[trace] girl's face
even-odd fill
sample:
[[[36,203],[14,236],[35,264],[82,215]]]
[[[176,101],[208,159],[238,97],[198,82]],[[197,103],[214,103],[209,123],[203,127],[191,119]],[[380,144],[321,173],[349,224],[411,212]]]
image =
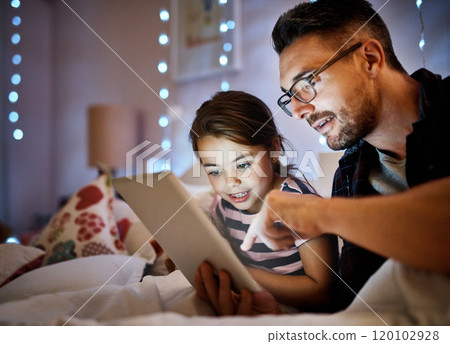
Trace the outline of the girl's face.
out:
[[[277,176],[273,170],[270,154],[263,146],[247,146],[235,143],[225,138],[209,136],[198,139],[199,156],[214,190],[224,199],[234,205],[237,209],[246,211],[250,213],[257,213],[261,208],[265,195],[274,187],[277,180]]]

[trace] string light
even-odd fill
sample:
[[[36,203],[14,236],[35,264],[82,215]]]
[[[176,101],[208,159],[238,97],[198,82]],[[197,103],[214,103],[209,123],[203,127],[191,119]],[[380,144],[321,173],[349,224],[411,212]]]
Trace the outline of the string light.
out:
[[[19,239],[18,238],[13,236],[14,237],[8,237],[5,242],[8,243],[19,244],[21,243]]]
[[[161,143],[161,148],[164,150],[170,150],[172,146],[170,135],[171,131],[170,124],[170,118],[164,114],[159,117],[158,124],[162,128],[163,132],[163,137]],[[165,59],[161,59],[157,67],[160,74],[165,74],[169,68],[167,63]],[[158,39],[160,45],[165,46],[170,43],[170,37],[165,33],[161,33]],[[171,18],[169,13],[166,9],[160,10],[160,18],[162,22],[166,22]],[[163,99],[167,99],[169,96],[169,90],[166,88],[161,88],[159,92],[160,97]],[[170,162],[166,161],[160,170],[171,170]]]
[[[24,135],[22,130],[20,129],[15,129],[13,133],[13,135],[14,139],[19,140],[21,140],[22,139]]]
[[[223,49],[225,52],[229,52],[231,51],[233,47],[231,43],[229,42],[227,42],[223,44]]]
[[[15,85],[16,85],[20,84],[21,80],[21,78],[20,74],[16,73],[11,76],[11,83]]]
[[[21,4],[19,0],[12,0],[11,2],[11,6],[14,8],[19,8]]]
[[[227,53],[231,53],[233,49],[233,45],[226,37],[229,31],[235,29],[236,24],[234,20],[227,20],[227,18],[221,18],[224,19],[220,22],[219,30],[223,35],[224,42],[222,48],[224,53],[220,55],[219,60],[219,64],[224,67],[228,65],[229,59]],[[220,89],[223,91],[228,91],[230,88],[230,84],[226,78],[223,78],[220,84]],[[224,7],[228,5],[228,0],[218,0],[219,5]]]
[[[13,55],[12,59],[12,63],[15,65],[19,65],[21,63],[22,59],[21,55],[20,54],[17,54]]]
[[[228,31],[228,27],[227,23],[221,23],[219,28],[220,32],[224,33]]]
[[[19,119],[19,114],[17,112],[13,111],[9,113],[9,121],[12,123],[16,123]]]
[[[166,22],[170,19],[170,15],[168,11],[165,9],[164,9],[160,11],[160,17],[161,21]]]
[[[327,144],[327,141],[325,136],[321,135],[319,138],[319,143],[324,146]]]
[[[21,23],[21,18],[18,16],[14,16],[12,19],[12,24],[15,26],[19,26]]]
[[[166,62],[165,61],[161,61],[158,65],[158,71],[163,74],[164,73],[166,73],[168,69],[168,66]]]
[[[19,94],[18,90],[11,90],[8,95],[8,98],[10,105],[13,109],[9,113],[8,118],[10,123],[16,124],[19,120],[19,115],[15,108],[19,99]],[[21,25],[22,21],[21,17],[16,13],[21,5],[21,0],[13,0],[9,3],[14,9],[15,15],[11,17],[11,23],[14,27],[14,31],[19,30],[19,26]],[[17,86],[21,83],[22,79],[20,74],[13,71],[10,80],[11,84],[13,87]],[[17,32],[13,32],[11,36],[11,44],[15,46],[20,46],[21,38],[21,34]],[[12,137],[16,140],[22,140],[24,136],[24,132],[21,129],[17,128],[13,130]],[[17,67],[22,61],[22,56],[16,53],[12,56],[11,63]],[[14,48],[16,51],[17,47]]]
[[[221,90],[224,91],[228,91],[230,87],[230,85],[228,81],[227,80],[223,80],[221,83]]]
[[[159,41],[160,45],[167,45],[169,42],[169,38],[167,34],[163,33],[159,36]]]
[[[8,96],[9,101],[12,103],[16,103],[19,97],[18,93],[15,91],[11,91]]]
[[[171,140],[169,139],[165,139],[162,141],[161,148],[165,150],[172,148],[171,147]]]
[[[159,93],[160,97],[163,99],[167,99],[169,95],[169,90],[166,88],[162,88]]]
[[[14,33],[11,37],[11,42],[15,45],[16,45],[20,42],[21,38],[20,34],[16,33]]]
[[[424,47],[426,43],[425,41],[424,34],[424,23],[423,19],[421,5],[422,7],[423,1],[421,0],[417,0],[416,3],[416,5],[418,9],[420,21],[421,28],[420,31],[420,35],[419,48],[421,52],[422,56],[423,64],[424,69],[425,67],[425,62]]]
[[[221,55],[219,59],[219,61],[220,65],[225,66],[228,64],[228,57],[225,55]]]
[[[164,128],[168,126],[169,122],[169,118],[165,115],[161,115],[163,116],[160,116],[159,120],[158,124],[159,122],[160,127]]]

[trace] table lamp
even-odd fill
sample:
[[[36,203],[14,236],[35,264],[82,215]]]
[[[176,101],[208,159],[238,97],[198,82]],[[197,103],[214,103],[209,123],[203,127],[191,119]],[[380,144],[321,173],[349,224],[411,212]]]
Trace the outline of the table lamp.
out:
[[[126,167],[126,153],[137,145],[138,137],[138,118],[137,111],[131,107],[125,105],[115,104],[95,104],[88,107],[88,160],[89,166],[97,168],[100,174],[108,170],[114,176],[117,170]]]

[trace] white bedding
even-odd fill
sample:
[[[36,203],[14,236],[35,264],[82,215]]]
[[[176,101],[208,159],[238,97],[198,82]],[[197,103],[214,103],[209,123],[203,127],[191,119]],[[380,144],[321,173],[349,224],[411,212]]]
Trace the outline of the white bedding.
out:
[[[305,314],[273,315],[253,317],[215,317],[212,308],[206,303],[196,297],[193,288],[178,270],[166,276],[147,276],[139,283],[139,274],[145,263],[142,259],[120,256],[110,255],[77,259],[34,270],[14,280],[0,289],[0,325],[209,325],[277,325],[281,326],[300,325],[450,325],[450,278],[437,274],[407,267],[389,259],[363,288],[354,302],[347,310],[334,314]],[[114,277],[105,285],[106,280],[115,273]],[[103,273],[98,274],[99,265]],[[90,264],[86,263],[86,259],[90,259]]]

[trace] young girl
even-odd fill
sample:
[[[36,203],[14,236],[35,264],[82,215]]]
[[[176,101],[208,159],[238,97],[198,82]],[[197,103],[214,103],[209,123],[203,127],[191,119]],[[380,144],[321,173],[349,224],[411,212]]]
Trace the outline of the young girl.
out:
[[[305,311],[328,310],[331,303],[332,282],[337,258],[336,237],[324,236],[306,242],[300,239],[287,251],[273,251],[258,240],[250,251],[241,251],[240,246],[251,222],[259,211],[268,192],[274,189],[307,194],[314,192],[310,187],[287,173],[286,167],[279,163],[280,152],[284,151],[282,136],[278,132],[270,110],[261,100],[247,93],[239,91],[218,92],[200,106],[193,122],[190,134],[193,150],[198,156],[214,189],[220,197],[215,212],[224,228],[223,232],[237,255],[248,268],[255,280],[275,297],[279,303],[289,305]]]

